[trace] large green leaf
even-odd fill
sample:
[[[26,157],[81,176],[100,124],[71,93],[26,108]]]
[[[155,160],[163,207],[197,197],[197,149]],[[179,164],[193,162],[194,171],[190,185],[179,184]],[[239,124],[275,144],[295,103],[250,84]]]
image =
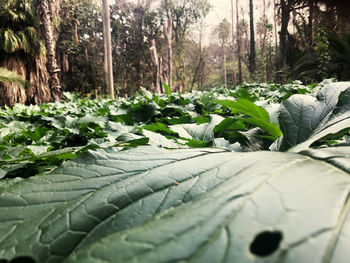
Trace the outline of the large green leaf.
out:
[[[259,106],[248,100],[242,99],[238,99],[237,101],[223,100],[218,100],[215,102],[231,109],[232,113],[237,113],[245,115],[251,118],[242,118],[242,122],[243,121],[252,125],[255,127],[259,127],[268,133],[272,138],[272,140],[275,140],[282,135],[282,133],[278,126],[274,123],[271,123],[269,114],[263,107]]]
[[[185,124],[173,125],[169,127],[172,131],[177,132],[180,137],[188,139],[200,140],[201,141],[208,142],[214,139],[214,130],[215,126],[219,124],[220,122],[224,120],[224,118],[218,115],[211,115],[210,117],[210,121],[209,123],[197,124]]]
[[[68,162],[48,175],[37,176],[24,180],[13,179],[0,182],[0,258],[10,259],[21,256],[29,256],[40,262],[101,262],[281,262],[338,262],[349,257],[350,193],[350,147],[343,147],[306,151],[301,154],[270,152],[238,153],[215,149],[164,150],[151,147],[143,147],[117,153],[113,148],[88,152],[73,161]],[[265,242],[271,246],[265,247],[259,245]]]
[[[309,95],[294,95],[287,100],[282,102],[280,110],[279,121],[281,129],[283,133],[283,139],[280,150],[287,150],[310,139],[313,140],[308,145],[315,141],[331,133],[336,133],[342,130],[350,127],[348,124],[348,112],[346,109],[349,107],[346,103],[347,97],[350,87],[342,85],[338,87],[336,84],[330,84],[321,89],[318,93],[316,97]],[[315,140],[311,138],[315,136],[318,136]],[[317,135],[322,132],[323,132],[321,137]],[[344,98],[344,100],[340,100],[340,98]]]
[[[328,121],[325,127],[323,127],[319,130],[315,130],[311,135],[309,139],[297,145],[290,150],[296,152],[297,152],[308,149],[313,143],[327,136],[331,135],[335,135],[339,133],[348,133],[349,135],[350,129],[350,111],[336,116],[335,116]]]

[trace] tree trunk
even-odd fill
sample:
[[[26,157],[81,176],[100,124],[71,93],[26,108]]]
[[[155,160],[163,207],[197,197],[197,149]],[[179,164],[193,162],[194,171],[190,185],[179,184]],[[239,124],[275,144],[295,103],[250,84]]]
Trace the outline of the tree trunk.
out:
[[[267,63],[268,59],[267,56],[266,47],[268,44],[267,42],[266,44],[267,36],[267,22],[268,22],[266,14],[266,4],[265,0],[263,0],[263,22],[264,24],[263,37],[261,45],[261,52],[263,60],[263,64],[262,66],[263,68],[264,82],[267,82],[268,74],[267,75],[268,68]]]
[[[236,0],[236,18],[237,28],[236,32],[237,42],[237,50],[238,68],[238,84],[241,84],[243,80],[242,79],[242,69],[241,52],[241,43],[240,39],[241,35],[240,32],[239,17],[238,4],[238,0]]]
[[[172,83],[173,77],[172,62],[173,58],[172,51],[172,20],[168,18],[167,24],[164,20],[163,25],[163,32],[165,44],[166,70],[164,71],[166,75],[167,82],[166,83],[170,88],[172,91]]]
[[[223,58],[224,74],[224,85],[227,90],[227,73],[226,62],[226,58],[225,45],[223,40],[222,46]]]
[[[234,47],[234,13],[233,4],[233,0],[231,0],[231,34],[232,38],[231,39],[232,43],[232,47]],[[233,64],[233,68],[232,66],[233,74],[233,85],[235,86],[237,81],[236,78],[236,72],[234,62]],[[234,55],[233,58],[234,60]]]
[[[314,4],[312,3],[310,3],[309,10],[309,18],[308,16],[309,24],[309,37],[308,35],[309,39],[308,43],[309,45],[309,49],[312,50],[313,48],[313,41],[314,37],[313,30],[314,12]]]
[[[290,18],[290,3],[286,2],[289,0],[281,0],[281,21],[280,40],[279,63],[279,67],[280,69],[284,67],[287,63],[286,59],[287,51],[287,45],[288,25]]]
[[[57,102],[60,101],[61,91],[60,82],[58,77],[58,73],[60,70],[58,67],[56,57],[56,41],[54,29],[52,19],[53,19],[53,15],[57,15],[60,5],[59,1],[52,2],[49,0],[41,0],[39,7],[39,11],[42,25],[43,25],[43,35],[45,40],[45,44],[47,52],[47,66],[49,73],[49,84],[53,100]]]
[[[79,41],[78,28],[79,23],[78,20],[75,20],[74,23],[74,37],[75,41],[74,41],[76,46],[80,45],[79,44]]]
[[[201,92],[204,88],[204,72],[205,64],[204,60],[202,60],[200,72],[199,88],[200,91],[201,89]]]
[[[197,82],[198,86],[198,90],[200,90],[203,88],[201,87],[202,81],[201,79],[203,75],[202,71],[203,69],[203,51],[202,47],[203,31],[203,20],[201,20],[200,25],[199,41],[198,45],[199,55],[199,60],[193,76],[191,85],[190,92],[192,92],[195,83]]]
[[[63,51],[62,58],[62,64],[63,72],[65,72],[65,73],[69,71],[69,62],[68,55],[64,52]]]
[[[250,13],[249,11],[250,17],[250,45],[249,64],[249,70],[250,74],[253,74],[256,70],[256,57],[255,42],[254,25],[253,6],[253,0],[249,0],[249,5]]]
[[[34,63],[33,63],[28,67],[30,68],[29,77],[30,86],[27,90],[27,99],[26,104],[41,104],[47,102],[51,100],[51,91],[49,88],[49,77],[50,77],[46,68],[46,58],[36,58]]]
[[[275,45],[275,51],[277,55],[278,44],[277,29],[277,20],[276,7],[277,5],[275,1],[277,0],[274,0],[274,17],[273,15],[274,21],[274,29]]]
[[[161,78],[160,67],[161,67],[159,58],[158,53],[156,48],[156,44],[155,40],[152,40],[152,45],[150,49],[151,57],[153,65],[153,84],[154,88],[153,92],[161,94]]]
[[[114,89],[113,78],[112,57],[111,32],[110,27],[110,20],[109,1],[107,0],[102,0],[102,6],[103,10],[102,14],[103,22],[103,27],[104,49],[104,65],[105,81],[107,86],[108,94],[110,95],[111,99],[114,99]]]

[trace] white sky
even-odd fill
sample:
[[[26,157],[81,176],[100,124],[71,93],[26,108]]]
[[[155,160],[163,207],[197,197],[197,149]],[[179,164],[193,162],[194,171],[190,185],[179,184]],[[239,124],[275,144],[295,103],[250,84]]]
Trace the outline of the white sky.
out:
[[[207,16],[204,23],[204,40],[205,44],[217,41],[215,37],[211,34],[214,30],[217,25],[225,18],[231,23],[232,20],[231,15],[231,0],[208,0],[212,7],[211,11]],[[249,22],[249,0],[239,0],[239,19],[245,18]],[[253,0],[254,10],[254,16],[255,24],[263,15],[263,0]],[[272,0],[265,0],[266,4],[266,14],[268,18],[270,23],[273,23],[273,14],[274,6]],[[236,23],[236,0],[233,0],[234,22],[234,26]],[[233,27],[236,28],[236,26]]]

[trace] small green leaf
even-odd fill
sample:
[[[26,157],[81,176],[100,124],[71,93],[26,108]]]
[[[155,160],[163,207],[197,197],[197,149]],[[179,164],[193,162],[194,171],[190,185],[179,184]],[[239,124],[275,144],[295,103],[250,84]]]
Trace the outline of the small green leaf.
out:
[[[163,82],[162,81],[162,86],[163,86],[165,90],[165,94],[169,96],[173,94],[172,93],[170,86]]]
[[[217,100],[216,102],[219,104],[231,109],[232,113],[237,113],[246,115],[253,118],[256,118],[264,120],[265,122],[269,122],[269,115],[267,111],[263,108],[254,104],[254,103],[248,100],[242,99],[238,99],[237,101],[225,100]]]
[[[273,137],[270,138],[274,141],[283,134],[277,124],[270,123],[270,117],[268,112],[262,107],[256,105],[252,102],[244,99],[239,99],[236,101],[232,101],[228,100],[218,101],[216,102],[232,110],[232,113],[237,113],[241,114],[245,116],[249,116],[251,118],[240,118],[241,121],[247,123],[251,124],[253,126],[258,127],[262,129]]]

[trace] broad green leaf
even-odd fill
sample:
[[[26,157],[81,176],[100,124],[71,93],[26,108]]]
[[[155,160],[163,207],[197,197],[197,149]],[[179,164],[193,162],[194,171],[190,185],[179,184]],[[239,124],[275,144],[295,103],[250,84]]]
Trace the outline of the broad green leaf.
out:
[[[209,123],[197,124],[183,124],[170,126],[169,128],[173,131],[178,133],[180,137],[192,140],[192,139],[205,142],[208,142],[214,139],[214,130],[215,126],[219,124],[220,122],[224,120],[224,118],[218,115],[211,115],[210,117],[210,121]]]
[[[168,128],[165,124],[161,123],[154,123],[150,125],[146,125],[142,126],[142,130],[143,129],[154,132],[158,132],[164,135],[171,135],[176,136],[176,132]]]
[[[348,174],[337,172],[335,167],[331,168],[324,164],[318,167],[320,161],[300,158],[281,153],[286,158],[279,167],[278,161],[271,162],[269,172],[259,171],[255,168],[245,168],[233,176],[229,177],[222,183],[189,203],[164,212],[152,218],[146,224],[110,235],[84,248],[69,258],[66,262],[94,262],[98,261],[113,262],[209,262],[340,262],[350,254],[347,246],[350,221],[350,202],[348,196],[350,187]],[[343,150],[339,149],[337,153],[340,161],[346,161]],[[317,171],[313,176],[307,176],[306,172]],[[309,190],[308,183],[313,184],[313,192]],[[336,183],[348,182],[340,187]],[[266,160],[260,159],[256,164],[260,164]],[[266,245],[252,245],[261,242]],[[310,158],[316,153],[311,153]]]
[[[247,119],[244,119],[243,121],[252,125],[258,127],[262,129],[270,135],[271,135],[271,140],[275,140],[282,135],[282,133],[278,125],[274,123],[270,123],[265,121],[261,119],[255,118],[251,118]]]
[[[333,84],[334,85],[329,85],[320,90],[316,97],[316,98],[309,95],[294,95],[281,104],[279,119],[280,126],[283,133],[283,139],[280,150],[287,150],[295,146],[297,147],[293,150],[301,150],[309,146],[314,142],[330,134],[334,134],[350,127],[349,124],[349,112],[346,110],[348,105],[339,100],[341,94],[347,94],[349,88],[345,91]],[[295,145],[303,143],[300,147]]]
[[[238,99],[237,101],[225,100],[217,100],[216,102],[219,104],[231,109],[232,113],[238,113],[242,114],[255,118],[261,119],[267,122],[269,122],[269,115],[267,111],[262,107],[256,105],[252,102],[248,100],[244,99]]]
[[[247,130],[247,127],[241,119],[234,118],[230,117],[227,117],[221,122],[217,125],[215,127],[213,130],[216,138],[223,138],[227,140],[234,141],[238,141],[242,136],[243,135],[239,132],[242,131]]]
[[[350,111],[350,88],[349,88],[345,90],[341,92],[341,93],[339,96],[339,100],[336,108],[334,113],[337,114],[345,113],[346,112]],[[350,87],[350,84],[349,85]]]
[[[336,104],[335,102],[328,106],[324,103],[317,100],[313,97],[306,95],[294,95],[287,100],[282,102],[280,110],[279,120],[280,126],[285,138],[286,147],[290,147],[299,143],[306,140],[317,126],[333,109]]]
[[[8,155],[10,158],[6,158],[2,157],[0,161],[1,173],[2,177],[16,177],[18,176],[26,178],[36,175],[39,171],[44,170],[50,171],[59,166],[64,161],[75,158],[81,154],[91,149],[95,149],[99,148],[99,146],[92,144],[80,147],[67,147],[63,149],[46,152],[43,151],[49,148],[45,148],[32,146],[23,147],[25,146],[16,147],[7,153],[10,154],[14,151],[16,152],[16,158],[12,158],[12,156]],[[20,150],[20,154],[18,153]],[[33,153],[32,148],[34,151]]]
[[[181,145],[177,144],[174,139],[169,139],[161,134],[157,133],[147,130],[143,130],[142,132],[145,137],[149,139],[149,145],[158,146],[158,147],[167,148],[181,148]]]
[[[302,154],[270,152],[238,153],[215,149],[202,149],[166,150],[149,147],[143,147],[126,151],[117,152],[112,149],[89,151],[73,161],[68,162],[50,174],[0,184],[0,258],[9,259],[21,256],[30,256],[38,262],[201,262],[337,262],[350,256],[348,248],[350,202],[348,196],[350,189],[350,147],[313,150]],[[260,249],[257,243],[269,241],[270,247]]]
[[[154,102],[153,101],[149,103],[135,103],[131,109],[130,107],[129,113],[131,117],[132,115],[133,120],[137,122],[147,122],[151,120],[155,115],[159,114],[160,107]]]
[[[186,145],[192,148],[199,148],[210,147],[212,144],[212,142],[205,141],[193,139],[192,139],[187,142],[186,141]]]
[[[75,120],[79,124],[97,124],[102,127],[105,127],[107,120],[105,117],[97,116],[87,115],[83,117]]]
[[[146,145],[149,143],[149,138],[142,138],[138,139],[132,140],[127,141],[124,143],[119,146],[130,147],[135,147],[139,146]]]
[[[350,132],[350,110],[349,112],[342,114],[331,119],[323,129],[319,130],[317,130],[311,135],[309,139],[299,144],[292,148],[291,147],[291,151],[296,152],[297,152],[308,149],[313,143],[327,136],[332,135],[336,135],[337,133],[341,133],[344,131],[349,134]]]
[[[242,148],[238,142],[232,144],[228,141],[223,138],[218,138],[213,140],[213,146],[218,147],[216,148],[221,148],[229,150],[229,151],[242,152]]]
[[[243,99],[239,99],[236,101],[231,101],[227,100],[221,101],[216,102],[232,110],[232,113],[240,113],[251,118],[242,118],[241,120],[254,126],[259,127],[265,131],[272,136],[272,140],[275,140],[282,135],[280,128],[274,123],[270,123],[270,119],[269,114],[263,107],[255,105],[254,103],[248,100]]]

